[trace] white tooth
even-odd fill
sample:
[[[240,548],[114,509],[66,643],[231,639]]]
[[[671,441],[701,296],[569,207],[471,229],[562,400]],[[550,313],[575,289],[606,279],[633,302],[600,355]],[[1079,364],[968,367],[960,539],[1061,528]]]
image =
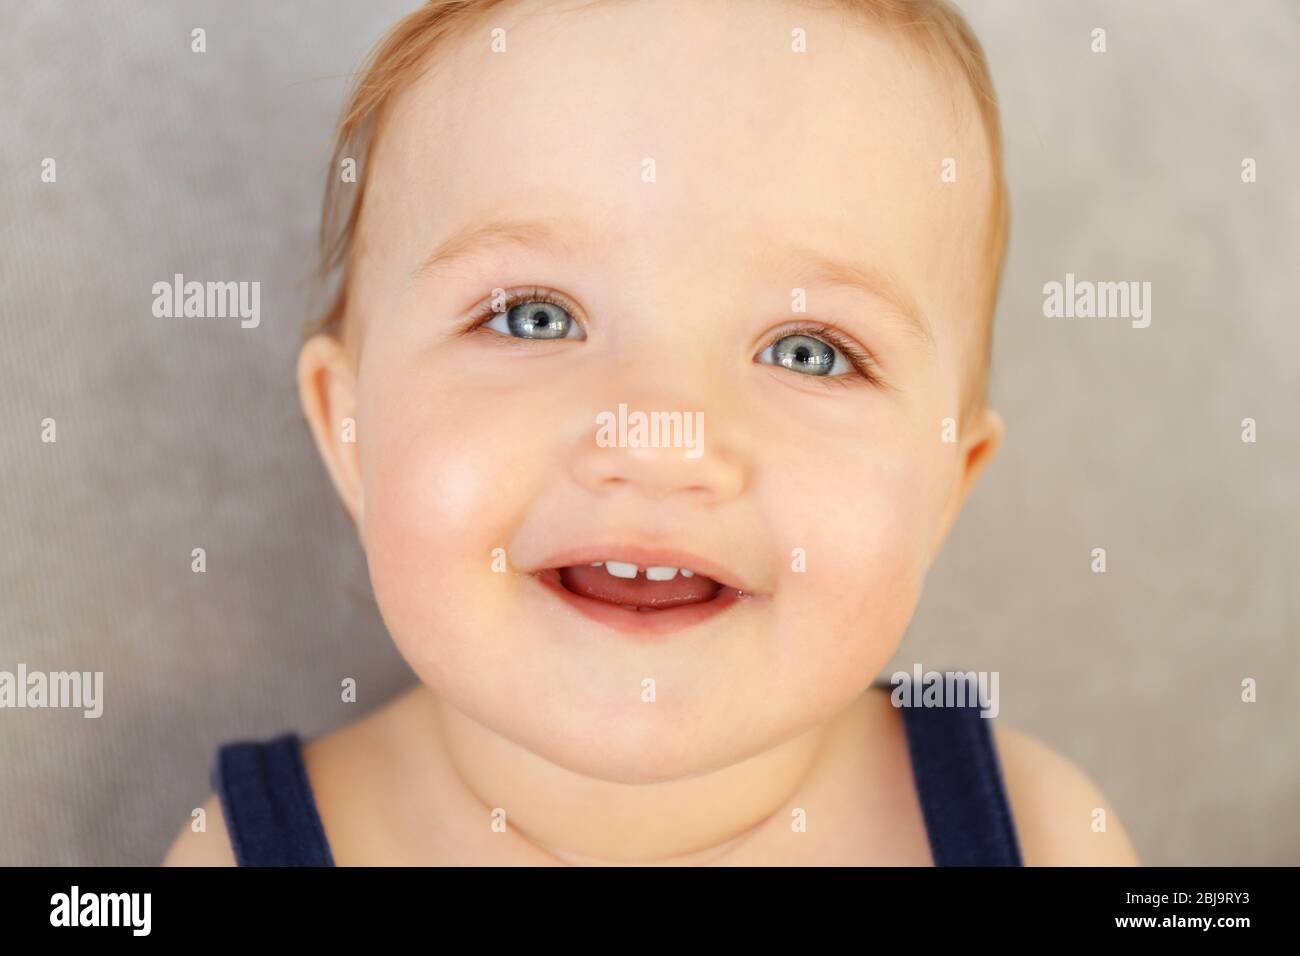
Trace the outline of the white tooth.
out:
[[[602,561],[598,561],[596,562],[592,562],[591,565],[593,567],[599,567],[603,565],[605,563]]]
[[[678,569],[674,567],[660,566],[651,566],[646,569],[646,578],[651,581],[666,581],[671,580],[676,576]]]
[[[636,577],[639,569],[636,564],[616,561],[605,561],[605,566],[608,573],[618,578],[631,579]]]
[[[684,569],[679,570],[683,577],[692,577],[694,574],[694,572],[688,569],[682,568]]]

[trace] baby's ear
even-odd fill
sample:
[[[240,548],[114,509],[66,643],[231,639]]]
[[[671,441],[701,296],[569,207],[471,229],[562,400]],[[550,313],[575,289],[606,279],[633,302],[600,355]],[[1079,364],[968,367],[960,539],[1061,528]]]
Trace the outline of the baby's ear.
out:
[[[958,444],[959,461],[948,501],[932,544],[930,556],[931,560],[937,555],[977,479],[1001,447],[1006,427],[1000,415],[990,408],[985,407],[973,414],[967,421],[963,422]]]
[[[331,335],[317,334],[308,339],[300,350],[297,371],[300,400],[305,417],[336,490],[355,525],[360,529],[363,501],[363,496],[355,414],[356,386],[352,363],[343,342]]]

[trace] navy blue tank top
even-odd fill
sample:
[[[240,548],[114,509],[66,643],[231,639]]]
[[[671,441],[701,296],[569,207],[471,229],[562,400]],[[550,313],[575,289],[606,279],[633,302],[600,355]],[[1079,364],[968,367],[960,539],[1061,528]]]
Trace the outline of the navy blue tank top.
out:
[[[1022,866],[1022,860],[994,742],[991,719],[981,717],[977,704],[963,707],[901,707],[915,784],[935,866]],[[268,739],[227,743],[219,747],[212,768],[212,784],[220,799],[236,862],[241,866],[334,866],[334,862],[305,770],[299,734],[292,732]]]

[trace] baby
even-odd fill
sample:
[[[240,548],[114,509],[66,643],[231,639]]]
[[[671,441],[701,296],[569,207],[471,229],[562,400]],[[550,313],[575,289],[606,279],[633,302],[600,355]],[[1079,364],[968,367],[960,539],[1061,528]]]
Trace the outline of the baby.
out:
[[[962,17],[943,0],[836,0],[826,3],[701,0],[435,0],[399,22],[374,51],[341,120],[324,221],[327,264],[343,267],[336,303],[301,349],[297,374],[304,411],[330,477],[361,538],[381,618],[420,683],[354,723],[310,741],[291,734],[219,748],[204,832],[181,829],[166,864],[723,864],[727,865],[1136,864],[1135,852],[1112,807],[1080,769],[1039,742],[967,707],[904,708],[877,677],[900,645],[930,567],[972,486],[999,446],[1004,426],[986,402],[986,372],[1007,224],[997,108],[983,52]]]

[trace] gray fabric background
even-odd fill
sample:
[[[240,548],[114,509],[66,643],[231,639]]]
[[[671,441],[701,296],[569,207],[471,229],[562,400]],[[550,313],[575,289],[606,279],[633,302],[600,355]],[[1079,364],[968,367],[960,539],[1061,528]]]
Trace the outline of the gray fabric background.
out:
[[[208,763],[218,741],[294,728],[315,735],[359,716],[412,679],[385,635],[370,597],[363,558],[311,448],[293,388],[298,328],[317,303],[308,282],[329,134],[349,73],[373,40],[412,3],[115,2],[38,4],[0,0],[0,477],[0,669],[105,671],[104,717],[54,710],[0,710],[0,864],[153,864],[208,790]],[[1008,442],[961,517],[895,664],[999,670],[1003,717],[1078,760],[1117,805],[1146,864],[1300,864],[1300,654],[1297,650],[1300,358],[1298,126],[1300,9],[1292,2],[964,2],[989,52],[1002,101],[1013,209],[1012,241],[996,335],[993,396],[1009,425]],[[1118,320],[1044,319],[1041,286],[1069,272],[1083,278],[1152,281],[1154,321],[1143,331]],[[153,318],[151,285],[173,275],[262,282],[262,325]],[[356,677],[360,702],[340,703],[339,681]],[[1091,548],[1107,548],[1109,573],[1090,573]],[[1108,53],[1088,51],[1094,26],[1108,29]],[[207,54],[189,52],[192,27],[207,28]],[[1242,157],[1258,160],[1259,182],[1240,183]],[[1240,702],[1242,678],[1258,680],[1259,702]],[[40,183],[43,157],[57,159],[58,183]],[[1240,420],[1257,419],[1258,443],[1240,441]],[[190,572],[193,547],[207,549],[207,574]],[[57,444],[39,441],[43,418],[57,420]]]

